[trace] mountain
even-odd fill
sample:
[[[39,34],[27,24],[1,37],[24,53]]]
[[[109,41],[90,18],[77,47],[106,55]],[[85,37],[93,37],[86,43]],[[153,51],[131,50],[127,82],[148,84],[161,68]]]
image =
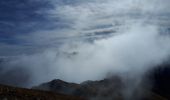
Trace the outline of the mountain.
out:
[[[57,79],[40,85],[41,86],[33,87],[33,89],[44,90],[56,92],[67,94],[71,95],[84,97],[89,98],[96,98],[98,100],[97,98],[111,98],[116,100],[120,100],[122,99],[121,90],[121,82],[120,78],[116,77],[115,77],[111,79],[106,79],[98,81],[86,81],[80,84],[71,83],[65,82],[61,80]],[[113,97],[110,97],[111,96]]]
[[[127,99],[123,94],[122,96],[122,92],[124,89],[124,85],[120,77],[116,76],[101,80],[97,81],[86,81],[80,84],[66,82],[61,80],[57,79],[51,81],[32,88],[33,89],[29,89],[14,87],[4,85],[0,85],[0,100],[169,100],[169,84],[166,78],[168,77],[168,72],[164,72],[168,70],[155,69],[153,75],[154,73],[154,77],[156,77],[153,81],[155,82],[152,91],[147,90],[143,89],[142,92],[142,98],[137,98],[138,96],[139,91],[135,91],[135,93],[131,96],[134,96]],[[165,74],[167,77],[161,75]]]
[[[169,99],[170,99],[170,63],[164,63],[166,64],[162,64],[160,65],[156,68],[150,72],[150,76],[152,80],[153,85],[154,83],[152,90],[153,91],[156,93],[161,95]]]
[[[110,78],[98,81],[87,81],[80,84],[71,83],[65,82],[61,80],[57,79],[58,80],[53,80],[49,82],[42,84],[39,86],[33,87],[34,89],[41,90],[45,90],[49,91],[62,93],[71,95],[84,97],[89,99],[90,100],[169,100],[153,92],[151,92],[146,90],[142,90],[143,94],[145,94],[141,96],[143,97],[139,97],[139,91],[136,91],[133,95],[133,97],[129,97],[128,99],[122,94],[123,88],[124,90],[124,85],[119,77],[115,76],[115,77]]]
[[[73,96],[59,93],[55,92],[56,93],[50,92],[37,90],[29,89],[20,88],[3,85],[0,85],[0,100],[86,100],[80,97]]]

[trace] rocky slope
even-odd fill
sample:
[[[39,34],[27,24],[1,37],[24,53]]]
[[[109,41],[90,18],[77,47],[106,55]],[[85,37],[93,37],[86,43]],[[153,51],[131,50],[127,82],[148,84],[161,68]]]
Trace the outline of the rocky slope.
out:
[[[83,98],[69,95],[65,95],[65,94],[49,92],[37,90],[28,89],[13,87],[2,85],[0,85],[0,100],[86,100],[84,99]]]
[[[170,64],[168,63],[169,64],[165,64],[161,65],[153,70],[152,70],[151,74],[152,73],[154,74],[150,75],[152,80],[152,82],[154,85],[152,89],[153,92],[154,90],[154,92],[163,96],[169,99],[170,100]]]

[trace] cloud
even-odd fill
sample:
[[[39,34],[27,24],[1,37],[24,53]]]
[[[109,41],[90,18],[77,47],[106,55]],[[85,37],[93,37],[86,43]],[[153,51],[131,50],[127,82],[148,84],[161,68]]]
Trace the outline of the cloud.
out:
[[[114,73],[122,73],[126,72],[139,75],[139,76],[146,71],[154,66],[163,62],[169,55],[170,46],[166,44],[170,42],[170,36],[161,32],[165,32],[166,28],[169,24],[169,21],[165,17],[169,16],[168,4],[168,0],[162,3],[160,0],[145,0],[141,1],[137,0],[99,0],[89,1],[75,0],[74,2],[57,0],[51,2],[54,8],[43,11],[42,9],[36,12],[42,15],[53,23],[43,23],[35,24],[35,30],[28,33],[30,34],[15,35],[14,38],[20,42],[14,45],[8,44],[2,44],[1,50],[9,55],[14,55],[7,52],[12,52],[17,55],[16,59],[9,60],[10,64],[6,63],[3,66],[9,66],[6,72],[11,73],[11,69],[16,74],[15,68],[19,68],[15,66],[22,66],[20,68],[29,74],[22,73],[13,77],[8,78],[16,78],[20,76],[29,76],[23,85],[33,85],[48,81],[55,78],[59,78],[64,80],[76,82],[81,82],[87,80],[95,80],[104,78],[109,72]],[[42,29],[42,25],[48,25],[53,28]],[[166,13],[168,14],[162,17],[162,13]],[[2,77],[7,74],[1,74]],[[15,52],[19,50],[19,54]],[[43,30],[37,30],[36,28],[41,29]],[[110,33],[106,35],[109,30]],[[64,27],[59,27],[61,25]]]
[[[63,45],[58,49],[54,48],[49,48],[42,52],[30,55],[24,55],[20,56],[16,59],[12,60],[13,64],[9,66],[20,65],[22,69],[27,69],[31,73],[30,77],[32,81],[29,84],[33,85],[51,80],[57,78],[69,81],[76,82],[81,82],[87,80],[95,80],[104,78],[110,72],[114,74],[124,73],[128,72],[128,73],[140,75],[154,66],[161,63],[166,60],[169,55],[170,46],[166,44],[170,42],[170,39],[168,35],[161,35],[158,30],[158,26],[151,25],[141,24],[141,22],[137,24],[132,23],[129,28],[127,28],[124,32],[112,37],[101,39],[94,40],[94,42],[92,43],[81,41],[77,42],[67,43]]]
[[[53,5],[53,8],[48,10],[43,11],[43,10],[38,11],[46,15],[46,18],[53,21],[53,23],[47,23],[47,27],[48,26],[54,27],[53,28],[45,30],[44,29],[35,31],[30,33],[31,34],[21,36],[17,36],[23,42],[27,42],[33,44],[31,45],[39,44],[37,45],[46,44],[54,44],[62,41],[62,42],[68,39],[69,38],[79,37],[83,37],[89,35],[95,35],[95,32],[101,31],[102,28],[105,31],[118,31],[122,29],[116,29],[129,23],[126,22],[131,21],[142,20],[147,22],[148,23],[154,23],[160,21],[159,23],[163,23],[163,21],[168,21],[166,20],[161,20],[166,16],[161,16],[162,13],[166,13],[168,15],[169,11],[168,10],[168,5],[167,5],[169,1],[166,1],[162,3],[159,3],[162,1],[158,0],[149,0],[151,1],[145,0],[141,1],[137,0],[126,0],[128,1],[120,0],[107,0],[105,1],[101,0],[87,1],[75,0],[74,2],[64,1],[52,0],[54,1],[51,1]],[[65,39],[60,39],[63,38]]]

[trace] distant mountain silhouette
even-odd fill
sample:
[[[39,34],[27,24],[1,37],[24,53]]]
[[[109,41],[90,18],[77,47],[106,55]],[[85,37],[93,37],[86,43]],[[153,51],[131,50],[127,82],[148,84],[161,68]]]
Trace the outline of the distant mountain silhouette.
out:
[[[77,96],[79,96],[94,100],[128,100],[123,96],[122,92],[124,88],[124,85],[121,80],[120,77],[115,76],[110,78],[98,81],[86,81],[80,84],[71,83],[65,82],[61,80],[57,79],[40,85],[32,88],[40,90],[45,90],[49,91],[62,93]],[[142,90],[143,94],[144,94],[142,97],[138,98],[137,95],[138,95],[138,91],[136,91],[131,99],[140,100],[169,100],[153,92],[145,90]]]

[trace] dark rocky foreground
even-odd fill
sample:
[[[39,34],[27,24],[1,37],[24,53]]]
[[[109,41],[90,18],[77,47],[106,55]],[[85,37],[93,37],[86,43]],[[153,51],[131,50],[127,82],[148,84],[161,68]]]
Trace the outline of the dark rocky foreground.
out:
[[[0,85],[0,100],[86,100],[84,99],[83,98],[69,95],[65,95],[65,94],[49,92],[37,90],[28,89],[20,88],[13,87],[2,85]]]

